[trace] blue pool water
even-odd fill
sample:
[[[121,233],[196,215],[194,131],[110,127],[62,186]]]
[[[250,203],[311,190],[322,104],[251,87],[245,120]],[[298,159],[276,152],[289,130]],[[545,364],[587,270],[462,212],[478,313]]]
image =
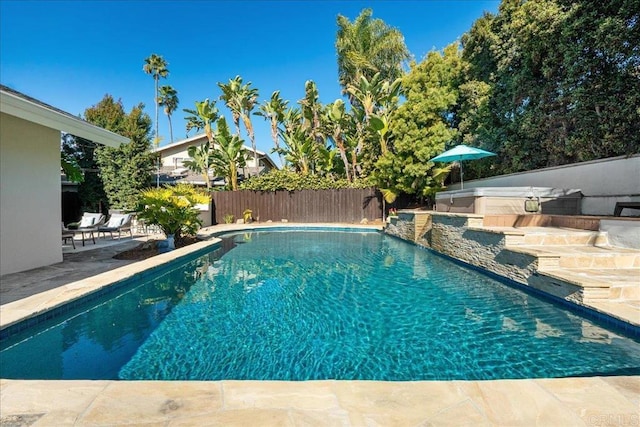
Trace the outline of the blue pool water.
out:
[[[640,374],[640,343],[539,298],[503,284],[406,242],[375,232],[291,231],[285,232],[266,231],[228,235],[218,249],[158,275],[122,287],[107,295],[2,341],[0,349],[0,378],[209,380],[236,379],[282,380],[339,379],[399,380],[496,379],[631,374]]]

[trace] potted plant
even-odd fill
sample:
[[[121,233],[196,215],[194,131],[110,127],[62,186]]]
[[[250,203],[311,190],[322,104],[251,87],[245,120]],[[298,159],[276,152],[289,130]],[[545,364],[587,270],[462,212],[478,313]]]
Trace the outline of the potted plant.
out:
[[[245,209],[243,213],[243,219],[245,224],[250,223],[253,221],[252,214],[252,210],[250,209]]]
[[[136,211],[139,219],[144,220],[146,224],[158,226],[166,236],[170,249],[174,249],[174,242],[179,241],[184,236],[191,236],[195,235],[202,223],[199,217],[199,211],[195,205],[209,202],[209,196],[206,192],[188,184],[180,184],[176,185],[150,189],[142,192]]]

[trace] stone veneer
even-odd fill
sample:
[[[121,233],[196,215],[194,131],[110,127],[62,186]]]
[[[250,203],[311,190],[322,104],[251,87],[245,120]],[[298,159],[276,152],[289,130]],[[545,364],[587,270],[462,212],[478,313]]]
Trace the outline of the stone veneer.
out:
[[[385,230],[386,233],[415,243],[420,246],[432,249],[440,253],[504,277],[526,286],[530,286],[560,298],[579,303],[583,302],[583,291],[582,287],[560,280],[552,279],[537,272],[546,260],[533,255],[510,250],[506,248],[512,235],[484,230],[472,229],[483,225],[483,216],[476,214],[463,214],[420,211],[407,211],[399,213],[398,217],[393,219]]]

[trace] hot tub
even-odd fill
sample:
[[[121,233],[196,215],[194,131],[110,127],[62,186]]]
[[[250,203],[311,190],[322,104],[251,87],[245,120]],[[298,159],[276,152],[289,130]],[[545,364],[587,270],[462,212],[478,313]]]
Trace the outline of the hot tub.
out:
[[[543,187],[480,187],[474,188],[440,192],[436,194],[436,211],[441,212],[487,214],[525,214],[538,213],[562,215],[580,215],[582,194],[580,189],[566,189]]]

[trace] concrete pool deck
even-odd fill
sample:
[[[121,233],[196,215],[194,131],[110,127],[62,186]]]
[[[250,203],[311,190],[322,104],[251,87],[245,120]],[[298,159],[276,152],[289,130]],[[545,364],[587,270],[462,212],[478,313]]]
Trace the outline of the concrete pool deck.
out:
[[[640,426],[640,376],[478,381],[428,381],[406,382],[352,381],[309,381],[293,382],[271,381],[156,382],[140,381],[44,381],[0,380],[0,425],[165,425],[338,425],[345,426],[376,425],[519,425]],[[143,261],[116,265],[113,254],[137,244],[131,238],[122,240],[122,246],[101,246],[67,255],[63,263],[35,271],[2,276],[0,291],[0,327],[4,327],[32,314],[57,306],[122,278],[207,246],[213,242],[203,242]],[[211,234],[248,227],[223,224],[204,231]],[[359,226],[378,230],[381,226]],[[257,226],[268,227],[280,225],[274,223]]]

